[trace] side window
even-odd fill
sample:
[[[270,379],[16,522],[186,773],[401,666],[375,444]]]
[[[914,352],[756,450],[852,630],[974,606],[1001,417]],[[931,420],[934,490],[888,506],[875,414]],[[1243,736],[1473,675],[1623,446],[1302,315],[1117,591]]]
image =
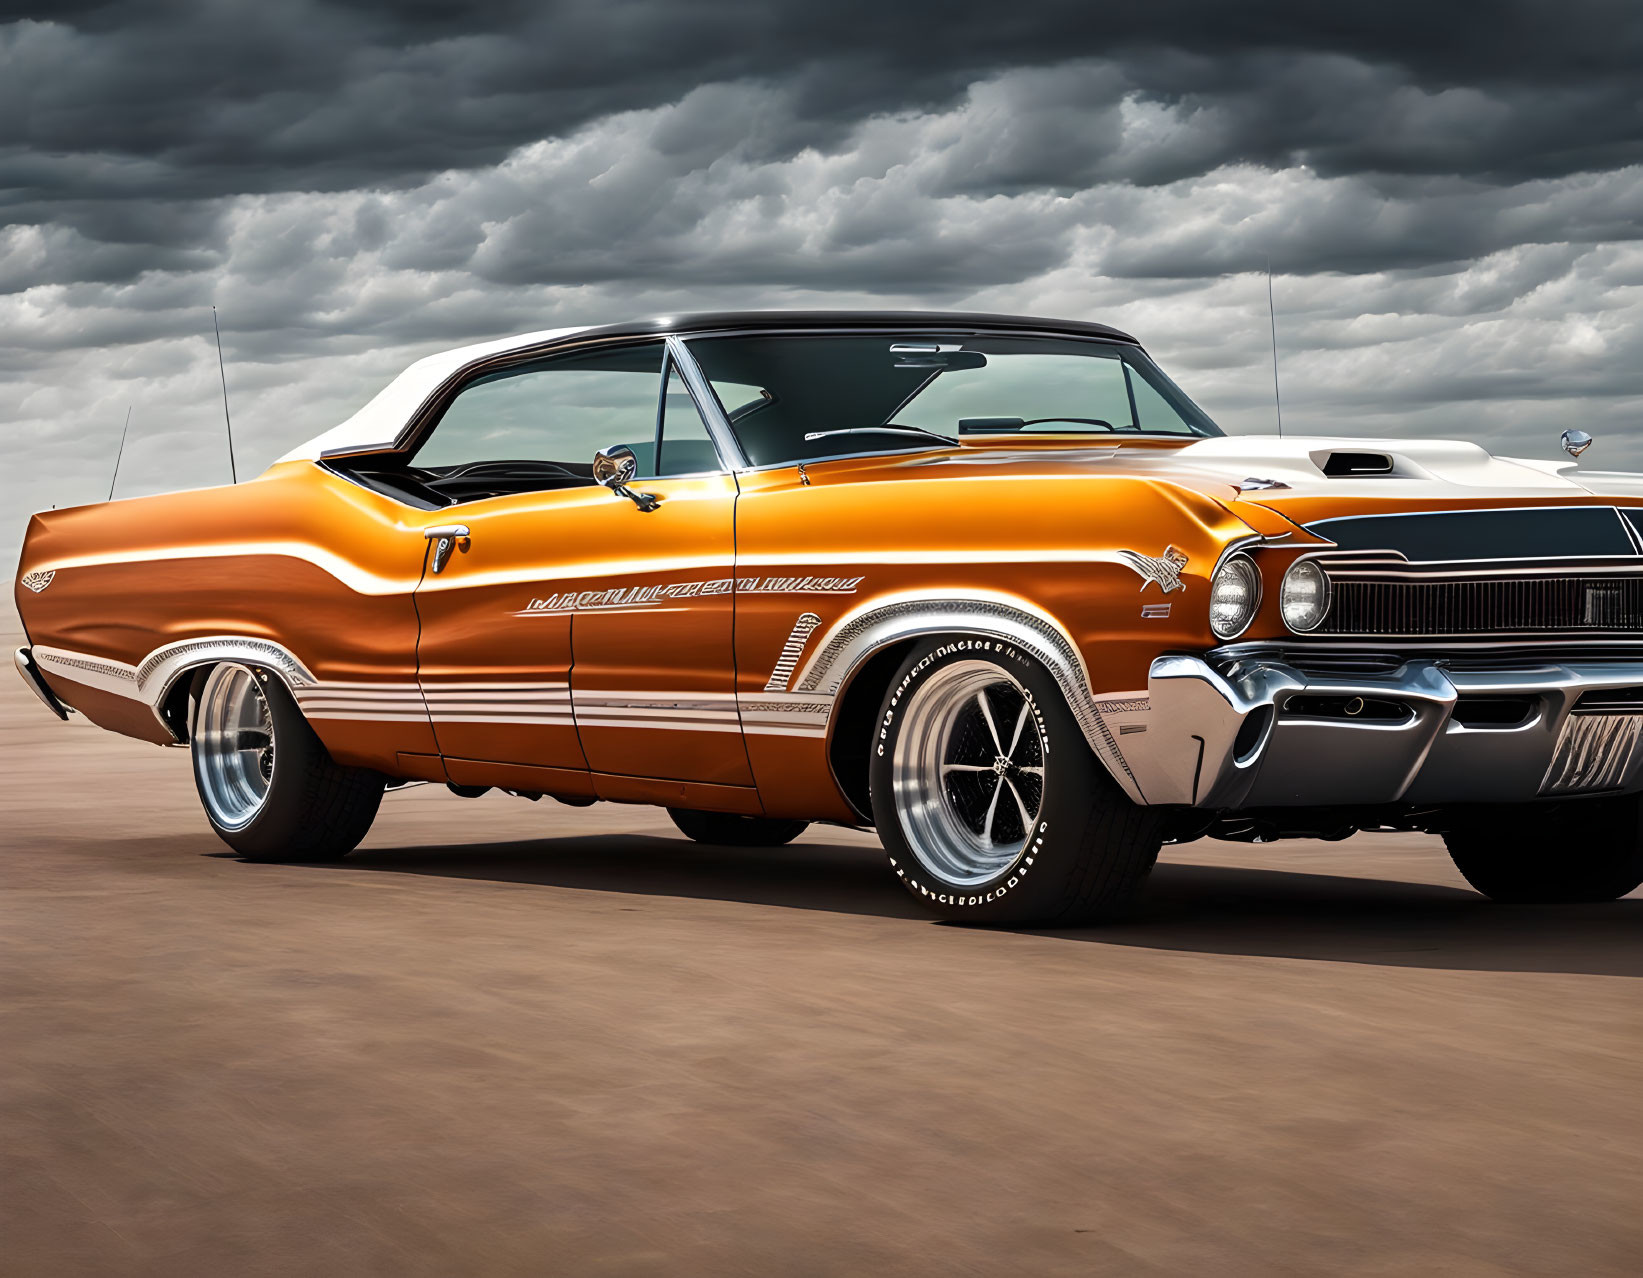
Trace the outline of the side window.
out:
[[[524,491],[591,483],[591,461],[597,449],[625,443],[638,455],[642,473],[651,473],[655,455],[658,406],[664,348],[659,342],[569,355],[505,369],[476,378],[456,395],[429,436],[410,459],[413,466],[429,474],[428,484],[461,501],[498,492]]]
[[[670,372],[663,402],[661,421],[657,439],[656,467],[652,473],[641,467],[641,474],[651,473],[657,476],[685,475],[720,471],[721,463],[704,422],[677,369],[673,368]]]

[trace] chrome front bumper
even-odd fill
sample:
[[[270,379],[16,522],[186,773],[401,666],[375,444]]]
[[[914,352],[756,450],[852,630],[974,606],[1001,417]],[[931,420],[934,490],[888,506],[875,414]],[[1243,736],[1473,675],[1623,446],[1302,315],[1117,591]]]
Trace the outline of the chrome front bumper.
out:
[[[1549,662],[1511,671],[1459,672],[1429,659],[1412,659],[1387,674],[1338,676],[1307,675],[1278,659],[1244,659],[1216,668],[1198,657],[1168,656],[1151,664],[1146,730],[1121,737],[1123,753],[1147,802],[1232,811],[1268,807],[1522,802],[1540,797],[1643,789],[1643,663]],[[1638,690],[1636,704],[1624,696],[1580,698],[1605,691]],[[1488,722],[1519,711],[1521,722]]]
[[[14,650],[14,663],[20,675],[46,707],[61,719],[67,720],[68,713],[47,684],[33,658],[32,650],[25,647]]]

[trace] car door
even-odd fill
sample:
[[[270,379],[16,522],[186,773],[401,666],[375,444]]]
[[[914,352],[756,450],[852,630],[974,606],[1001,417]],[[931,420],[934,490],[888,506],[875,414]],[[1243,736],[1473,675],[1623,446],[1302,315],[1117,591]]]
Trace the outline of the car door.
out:
[[[430,564],[416,595],[420,617],[419,674],[449,777],[461,784],[503,784],[564,794],[601,792],[593,774],[747,786],[752,782],[735,706],[732,641],[735,480],[720,465],[703,423],[660,341],[591,348],[484,373],[458,392],[413,460],[446,483],[522,483],[531,491],[480,496],[427,515]],[[636,476],[621,493],[597,485],[591,476],[593,454],[619,444],[633,451]]]

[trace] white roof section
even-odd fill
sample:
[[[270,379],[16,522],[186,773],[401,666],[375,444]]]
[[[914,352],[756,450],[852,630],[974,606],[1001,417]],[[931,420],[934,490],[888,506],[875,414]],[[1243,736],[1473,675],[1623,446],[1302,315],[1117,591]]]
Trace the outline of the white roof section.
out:
[[[322,453],[334,450],[368,450],[392,447],[401,430],[432,393],[454,373],[477,360],[549,342],[586,331],[587,325],[534,332],[434,353],[410,365],[370,401],[347,420],[281,456],[276,461],[317,460]]]

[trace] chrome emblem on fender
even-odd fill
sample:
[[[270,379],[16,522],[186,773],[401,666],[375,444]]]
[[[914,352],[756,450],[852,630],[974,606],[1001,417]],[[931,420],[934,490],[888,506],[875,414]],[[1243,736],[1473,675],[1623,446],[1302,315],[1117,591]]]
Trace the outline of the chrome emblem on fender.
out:
[[[1148,584],[1156,583],[1164,594],[1186,589],[1180,578],[1180,572],[1188,564],[1188,556],[1173,546],[1166,546],[1163,555],[1157,558],[1148,557],[1133,551],[1123,550],[1118,551],[1124,562],[1140,575],[1142,579],[1140,590],[1144,592]]]
[[[41,592],[50,585],[55,576],[55,570],[30,572],[21,579],[21,583],[35,593]]]

